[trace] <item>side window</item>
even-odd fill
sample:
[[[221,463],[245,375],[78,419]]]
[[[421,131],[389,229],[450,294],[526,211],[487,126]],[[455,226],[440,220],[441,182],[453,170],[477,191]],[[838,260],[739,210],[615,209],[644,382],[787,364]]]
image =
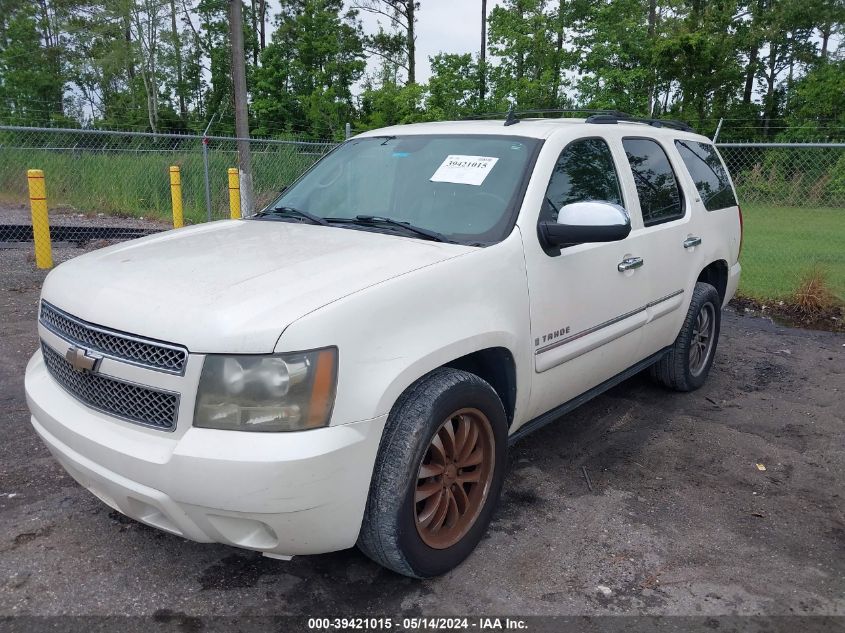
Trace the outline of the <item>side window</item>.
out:
[[[710,144],[687,140],[676,140],[675,145],[696,186],[705,207],[708,211],[712,211],[737,205],[727,172],[714,146]]]
[[[558,212],[566,204],[583,201],[607,201],[623,206],[617,174],[609,147],[604,140],[597,138],[589,138],[572,142],[563,151],[558,159],[549,183],[540,219],[556,221]]]
[[[655,140],[632,138],[623,140],[623,146],[626,152],[635,181],[645,227],[677,219],[684,216],[683,201],[677,180],[665,151]]]

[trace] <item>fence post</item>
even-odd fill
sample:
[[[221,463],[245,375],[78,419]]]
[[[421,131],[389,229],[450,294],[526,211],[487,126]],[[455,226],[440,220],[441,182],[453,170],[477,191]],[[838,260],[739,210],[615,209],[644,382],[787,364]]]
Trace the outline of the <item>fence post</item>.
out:
[[[717,142],[719,135],[723,122],[723,118],[720,118],[716,129],[713,137],[712,141],[714,144]]]
[[[45,182],[43,170],[31,169],[27,171],[29,195],[31,208],[32,224],[36,266],[41,269],[48,269],[53,267],[50,234]]]
[[[202,137],[202,147],[204,171],[205,200],[207,215],[207,221],[211,221],[212,212],[211,205],[210,182],[209,165],[208,146],[209,140],[206,135]]]
[[[351,136],[351,125],[348,121],[345,125],[345,137],[347,140],[352,137]]]
[[[241,206],[240,191],[239,172],[238,168],[228,168],[228,186],[229,192],[230,214],[230,219],[241,219]]]
[[[170,166],[169,170],[170,176],[171,195],[172,205],[173,224],[174,228],[179,228],[183,227],[183,213],[180,166]]]

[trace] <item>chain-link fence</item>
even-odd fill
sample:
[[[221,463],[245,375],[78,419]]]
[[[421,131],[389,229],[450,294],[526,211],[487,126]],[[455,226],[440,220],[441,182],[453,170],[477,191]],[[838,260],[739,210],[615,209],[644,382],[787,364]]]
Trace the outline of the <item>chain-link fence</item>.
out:
[[[772,204],[797,207],[830,208],[845,208],[845,143],[719,143],[718,147],[733,177],[742,204]]]
[[[718,147],[734,179],[744,218],[743,276],[740,289],[744,294],[759,298],[789,299],[802,284],[812,280],[819,281],[839,299],[845,300],[845,143],[718,143]]]
[[[186,224],[229,217],[228,168],[237,166],[237,139],[227,137],[32,128],[0,126],[0,244],[33,239],[26,178],[28,168],[44,170],[53,241],[84,243],[99,239],[118,240],[172,227],[169,167],[180,166],[182,197]],[[721,143],[717,144],[733,176],[745,217],[742,293],[762,298],[787,298],[800,283],[803,275],[820,273],[837,296],[845,299],[845,144]],[[336,144],[331,142],[250,139],[256,204],[259,209]]]
[[[59,238],[83,239],[95,234],[104,239],[124,239],[134,236],[148,224],[150,229],[165,228],[172,222],[171,190],[169,172],[171,165],[180,167],[183,213],[186,224],[229,217],[228,168],[237,166],[237,139],[226,137],[0,126],[0,240],[31,239],[31,223],[28,212],[27,169],[36,168],[44,172],[51,215],[51,226],[58,227]],[[256,204],[262,206],[336,144],[332,142],[250,139]],[[75,230],[61,230],[72,226]]]

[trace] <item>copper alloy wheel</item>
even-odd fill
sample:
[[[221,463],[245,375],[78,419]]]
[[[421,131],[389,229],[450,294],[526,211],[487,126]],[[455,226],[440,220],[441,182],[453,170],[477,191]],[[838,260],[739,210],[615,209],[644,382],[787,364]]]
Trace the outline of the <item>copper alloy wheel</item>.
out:
[[[474,524],[484,506],[493,476],[495,461],[494,438],[492,428],[487,416],[478,409],[468,408],[458,410],[446,419],[434,435],[424,455],[419,469],[415,495],[416,529],[425,544],[435,549],[446,549],[458,543]]]

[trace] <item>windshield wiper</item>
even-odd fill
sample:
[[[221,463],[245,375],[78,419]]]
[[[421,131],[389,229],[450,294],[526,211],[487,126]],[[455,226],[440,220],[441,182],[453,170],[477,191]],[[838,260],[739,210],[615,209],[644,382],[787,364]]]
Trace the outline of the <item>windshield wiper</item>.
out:
[[[321,217],[300,209],[289,206],[282,205],[257,213],[256,216],[259,217],[274,215],[279,216],[288,216],[297,217],[309,221],[313,224],[325,226],[330,226],[330,223]]]
[[[415,226],[407,222],[395,220],[387,217],[368,215],[358,215],[353,218],[338,218],[332,217],[324,218],[294,207],[283,205],[257,213],[255,217],[278,216],[286,216],[304,219],[314,224],[325,226],[335,226],[339,224],[353,224],[369,226],[382,225],[394,226],[434,241],[450,243],[456,242],[435,231]]]
[[[349,219],[350,222],[363,225],[385,225],[394,226],[406,230],[415,234],[437,242],[456,243],[438,232],[413,225],[409,222],[401,221],[382,216],[364,215],[356,215],[354,219]]]

